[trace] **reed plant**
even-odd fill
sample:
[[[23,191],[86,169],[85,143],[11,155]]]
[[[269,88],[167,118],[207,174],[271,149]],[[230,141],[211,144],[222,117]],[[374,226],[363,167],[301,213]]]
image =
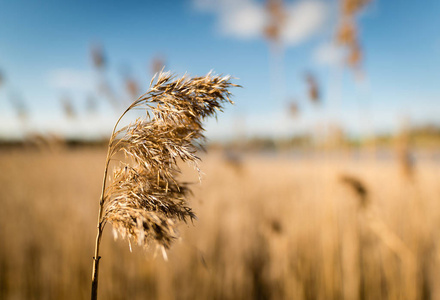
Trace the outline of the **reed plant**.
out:
[[[151,80],[149,91],[137,99],[124,111],[115,124],[109,143],[105,164],[102,191],[99,203],[97,230],[92,276],[92,300],[97,298],[98,287],[99,253],[102,234],[107,221],[112,224],[115,237],[127,238],[130,246],[133,242],[144,247],[155,245],[166,256],[166,251],[177,237],[176,227],[179,221],[193,220],[195,216],[187,201],[189,190],[187,185],[178,181],[177,176],[180,171],[178,164],[180,161],[190,163],[199,173],[197,152],[205,138],[202,123],[207,117],[214,116],[220,111],[225,103],[231,103],[229,88],[238,86],[230,82],[230,76],[215,76],[210,73],[203,77],[183,77],[177,78],[168,72],[161,72]],[[122,119],[128,112],[140,108],[146,111],[145,117],[137,119],[128,125],[118,129]],[[110,163],[116,160],[116,166]]]

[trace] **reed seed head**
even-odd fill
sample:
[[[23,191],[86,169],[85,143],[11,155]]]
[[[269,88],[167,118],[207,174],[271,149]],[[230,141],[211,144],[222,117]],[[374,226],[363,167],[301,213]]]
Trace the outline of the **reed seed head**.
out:
[[[170,73],[161,73],[150,83],[150,90],[133,103],[123,114],[135,108],[146,108],[146,116],[117,131],[113,132],[109,145],[107,164],[119,153],[124,153],[125,157],[114,170],[112,179],[106,188],[103,199],[103,212],[101,223],[110,222],[113,226],[115,235],[134,241],[143,246],[148,246],[151,241],[164,248],[169,248],[172,242],[177,236],[176,226],[179,221],[193,220],[195,216],[187,202],[187,196],[190,192],[187,185],[178,181],[177,176],[180,172],[178,161],[188,162],[196,167],[199,160],[197,155],[198,145],[204,139],[202,123],[205,118],[216,115],[216,111],[221,111],[224,103],[231,102],[229,88],[238,86],[230,82],[230,77],[215,76],[210,73],[203,77],[190,78],[186,76],[177,79]]]

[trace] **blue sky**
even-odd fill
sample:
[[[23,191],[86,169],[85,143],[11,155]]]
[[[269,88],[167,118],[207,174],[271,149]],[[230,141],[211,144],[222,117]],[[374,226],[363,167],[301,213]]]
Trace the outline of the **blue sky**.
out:
[[[108,134],[118,114],[97,90],[98,74],[91,63],[90,48],[93,43],[102,44],[108,61],[105,76],[112,84],[116,97],[127,103],[130,99],[123,87],[123,74],[129,74],[138,81],[142,91],[146,91],[151,77],[150,67],[152,58],[159,55],[166,60],[166,69],[179,74],[203,75],[212,70],[219,74],[232,74],[243,88],[233,90],[236,106],[227,108],[217,121],[208,121],[208,136],[212,138],[231,137],[238,134],[255,135],[285,135],[336,122],[341,124],[351,133],[365,133],[395,130],[403,118],[408,118],[414,123],[439,123],[440,109],[440,33],[440,2],[435,0],[421,2],[408,0],[394,1],[376,0],[358,16],[360,39],[364,54],[363,67],[363,80],[356,79],[356,75],[338,62],[339,53],[332,44],[337,14],[337,2],[332,0],[318,0],[284,1],[287,11],[292,17],[282,36],[284,48],[281,71],[274,75],[273,57],[267,41],[260,34],[264,21],[264,2],[255,0],[129,1],[0,1],[0,70],[4,78],[0,88],[0,136],[18,136],[24,130],[76,135]],[[320,84],[323,106],[315,107],[308,100],[304,72],[313,72]],[[30,111],[28,122],[23,124],[18,121],[10,100],[12,94],[21,98]],[[68,95],[79,114],[79,119],[71,120],[65,119],[59,99]],[[95,97],[100,101],[98,113],[92,116],[84,114],[87,96]],[[286,111],[288,99],[296,99],[302,113],[294,120],[290,119]]]

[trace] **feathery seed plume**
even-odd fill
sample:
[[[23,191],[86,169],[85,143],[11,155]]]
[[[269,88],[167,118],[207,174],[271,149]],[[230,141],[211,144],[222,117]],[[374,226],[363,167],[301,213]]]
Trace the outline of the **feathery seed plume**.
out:
[[[149,112],[146,119],[140,119],[116,132],[111,137],[109,148],[109,158],[122,151],[133,162],[130,164],[123,163],[115,172],[112,182],[104,192],[104,210],[102,222],[110,222],[121,236],[135,240],[141,245],[147,245],[151,239],[161,246],[168,248],[175,237],[175,226],[177,221],[195,218],[194,212],[187,206],[186,197],[189,189],[177,181],[176,176],[179,172],[178,160],[196,164],[199,159],[196,155],[197,149],[195,142],[204,139],[202,123],[204,118],[214,115],[221,110],[223,102],[231,102],[228,88],[236,85],[229,83],[230,77],[208,76],[191,78],[183,77],[173,81],[174,77],[169,73],[161,73],[149,92],[141,97],[131,105],[127,111],[136,107],[145,107]]]
[[[110,139],[104,174],[104,180],[100,202],[98,224],[92,280],[92,299],[97,299],[99,247],[103,229],[107,221],[113,225],[115,237],[127,238],[131,248],[131,241],[147,248],[153,241],[165,254],[165,249],[169,248],[173,240],[177,237],[176,226],[179,221],[193,220],[195,216],[187,202],[186,196],[190,192],[187,186],[176,179],[180,171],[178,161],[188,162],[197,168],[197,144],[204,140],[202,121],[222,110],[223,103],[231,102],[229,88],[239,86],[230,82],[230,76],[215,76],[210,73],[203,77],[182,77],[177,79],[169,72],[161,73],[150,82],[150,90],[131,104],[117,121]],[[140,118],[119,130],[116,130],[121,119],[130,111],[137,108],[146,109],[146,118]],[[107,177],[111,160],[115,160],[118,153],[125,153],[125,158],[114,170],[112,179],[107,187]]]

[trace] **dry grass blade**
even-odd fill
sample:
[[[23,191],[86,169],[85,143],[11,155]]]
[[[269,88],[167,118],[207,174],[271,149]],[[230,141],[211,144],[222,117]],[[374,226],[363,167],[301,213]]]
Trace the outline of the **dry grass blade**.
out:
[[[238,86],[230,82],[230,77],[215,76],[210,73],[203,77],[190,78],[186,76],[177,79],[170,73],[161,73],[150,83],[150,90],[130,105],[117,121],[110,140],[105,167],[104,178],[98,221],[98,226],[92,283],[92,300],[97,298],[97,272],[99,260],[99,246],[103,228],[108,221],[113,225],[115,236],[120,236],[138,244],[147,247],[153,242],[163,250],[169,248],[176,235],[176,226],[179,221],[193,220],[195,216],[185,199],[190,190],[176,179],[180,171],[178,161],[188,162],[196,166],[199,159],[196,155],[198,142],[204,139],[202,123],[205,118],[216,115],[216,111],[221,111],[224,103],[231,103],[229,88]],[[122,118],[133,108],[146,108],[146,116],[119,130],[116,130]],[[112,180],[107,187],[107,175],[109,171],[110,161],[115,160],[118,153],[125,153],[125,160],[119,162],[119,166],[115,168]]]
[[[313,74],[309,73],[308,72],[305,76],[306,81],[308,88],[308,95],[311,102],[315,104],[320,104],[320,91],[318,83],[316,78]]]
[[[369,194],[367,189],[364,183],[359,179],[358,178],[351,175],[341,175],[340,177],[340,181],[345,184],[351,189],[354,191],[357,196],[359,200],[360,207],[363,209],[367,208],[368,204],[369,204],[368,195]]]

